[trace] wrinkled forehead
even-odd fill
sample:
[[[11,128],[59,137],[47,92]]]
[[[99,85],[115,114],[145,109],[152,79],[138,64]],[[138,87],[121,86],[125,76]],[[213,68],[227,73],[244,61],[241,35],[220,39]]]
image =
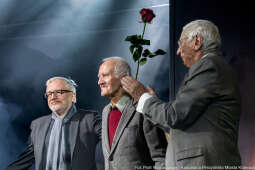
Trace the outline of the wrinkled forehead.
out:
[[[113,73],[114,71],[115,63],[117,62],[110,60],[108,61],[106,61],[100,66],[99,73],[100,74]]]
[[[65,81],[61,79],[54,79],[56,80],[51,80],[53,81],[49,82],[46,88],[46,91],[63,90],[64,88],[64,90],[71,89],[70,85]]]
[[[178,43],[179,46],[188,39],[188,38],[185,33],[182,32],[182,33],[179,38]]]
[[[182,31],[181,36],[180,34],[179,40],[184,40],[188,38],[188,37],[185,31]]]

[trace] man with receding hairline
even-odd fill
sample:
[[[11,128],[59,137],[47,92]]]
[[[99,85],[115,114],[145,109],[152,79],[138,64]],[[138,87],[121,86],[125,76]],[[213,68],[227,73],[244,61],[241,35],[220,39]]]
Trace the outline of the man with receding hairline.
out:
[[[221,38],[217,26],[207,20],[195,20],[184,26],[179,40],[179,47],[176,53],[181,56],[184,64],[189,70],[184,79],[176,95],[175,100],[167,103],[161,101],[149,93],[155,93],[151,88],[147,89],[139,82],[128,76],[123,77],[121,82],[123,87],[138,103],[136,110],[144,115],[144,117],[154,123],[155,125],[165,129],[166,132],[170,130],[170,134],[166,159],[166,169],[239,169],[241,164],[241,160],[238,148],[238,132],[241,109],[240,96],[237,81],[231,68],[221,54]]]
[[[46,83],[46,90],[45,97],[48,103],[48,105],[52,113],[49,115],[38,118],[31,123],[31,131],[28,145],[24,152],[20,155],[19,159],[8,166],[5,170],[27,170],[35,162],[35,169],[38,170],[96,170],[95,155],[96,146],[101,138],[101,118],[96,112],[87,110],[77,109],[75,105],[76,101],[76,83],[71,79],[63,77],[51,77]]]
[[[142,115],[136,113],[135,109],[136,105],[132,100],[132,98],[122,89],[120,80],[123,75],[131,75],[128,63],[120,57],[111,57],[103,60],[98,73],[98,84],[101,90],[101,95],[110,99],[111,101],[104,109],[102,115],[102,145],[105,162],[105,170],[118,170],[155,169],[164,169],[164,160],[167,144],[166,139],[162,130],[154,126],[148,120],[144,119]]]

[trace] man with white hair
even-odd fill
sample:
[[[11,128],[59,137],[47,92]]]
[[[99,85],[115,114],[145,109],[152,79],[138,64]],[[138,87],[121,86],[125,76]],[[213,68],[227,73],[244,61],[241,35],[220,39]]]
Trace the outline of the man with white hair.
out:
[[[96,112],[87,110],[77,109],[75,105],[76,101],[76,83],[71,79],[63,77],[53,77],[46,81],[46,90],[45,97],[48,103],[48,105],[52,113],[49,115],[38,118],[31,123],[31,132],[28,146],[20,156],[18,160],[9,165],[6,170],[27,170],[35,162],[35,169],[38,170],[96,170],[95,155],[96,144],[101,140],[101,118]]]
[[[167,144],[163,131],[157,127],[154,127],[152,123],[145,119],[144,119],[142,115],[136,113],[135,108],[137,103],[133,102],[130,96],[122,89],[120,79],[125,75],[130,75],[130,67],[126,61],[119,57],[111,57],[103,60],[98,73],[98,84],[101,89],[101,95],[110,99],[111,101],[104,109],[102,115],[102,145],[105,162],[105,170],[118,170],[157,169],[164,169],[165,156]]]
[[[150,88],[145,88],[142,84],[131,77],[125,76],[121,82],[124,89],[138,102],[137,111],[141,113],[156,125],[161,127],[170,132],[170,136],[166,158],[166,169],[174,168],[179,169],[238,169],[241,164],[241,160],[237,145],[240,114],[241,110],[240,97],[237,81],[231,68],[221,55],[220,49],[221,45],[221,39],[218,29],[212,22],[205,20],[195,20],[184,26],[179,41],[179,47],[176,53],[181,56],[183,62],[189,69],[176,95],[176,99],[168,103],[163,102],[151,95],[155,92]]]

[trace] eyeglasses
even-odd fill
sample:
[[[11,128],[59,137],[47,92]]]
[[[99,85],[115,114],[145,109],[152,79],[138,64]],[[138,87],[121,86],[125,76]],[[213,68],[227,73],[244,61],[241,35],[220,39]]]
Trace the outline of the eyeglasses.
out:
[[[60,96],[65,93],[73,92],[74,91],[66,90],[57,90],[53,91],[52,92],[50,91],[44,94],[44,97],[47,99],[54,94],[57,96]]]

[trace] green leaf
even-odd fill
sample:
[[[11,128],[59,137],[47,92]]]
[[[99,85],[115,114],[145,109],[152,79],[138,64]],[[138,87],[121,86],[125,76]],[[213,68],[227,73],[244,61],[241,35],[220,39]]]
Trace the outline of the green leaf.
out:
[[[139,60],[141,56],[143,48],[142,46],[138,46],[138,47],[135,51],[133,55],[133,59],[135,62]]]
[[[140,35],[139,36],[137,35],[133,35],[131,36],[127,36],[127,39],[126,37],[125,41],[129,41],[129,42],[137,47],[140,43],[141,45],[141,41],[140,37],[139,39]]]
[[[159,48],[156,52],[152,53],[147,57],[152,58],[156,57],[154,56],[162,55],[166,54],[166,52],[160,49]]]
[[[130,49],[131,54],[133,54],[135,46],[136,45],[130,45],[129,49]]]
[[[142,39],[141,35],[130,35],[132,36],[127,36],[125,40],[125,41],[129,41],[129,42],[137,47],[139,45],[150,45],[150,40]]]
[[[144,40],[144,45],[150,45],[150,40]]]
[[[136,50],[133,55],[133,59],[135,63],[137,61],[139,60],[139,55],[138,50]]]
[[[146,57],[150,55],[152,53],[147,49],[145,49],[142,55],[142,56]]]
[[[163,55],[167,53],[161,49],[159,49],[154,53],[157,55]]]
[[[125,40],[126,41],[130,41],[138,35],[130,35],[132,36],[127,36]]]
[[[139,63],[140,63],[141,66],[145,64],[146,64],[147,60],[147,58],[142,58]]]
[[[137,38],[138,38],[137,41],[138,44],[141,45],[150,45],[150,40],[143,39],[140,34]]]
[[[140,59],[143,49],[143,48],[140,44],[138,47],[138,49],[140,57],[139,57]]]
[[[137,43],[141,45],[150,45],[150,40],[140,39],[139,38]]]
[[[150,54],[148,57],[151,58],[153,58],[158,55],[153,54]]]

